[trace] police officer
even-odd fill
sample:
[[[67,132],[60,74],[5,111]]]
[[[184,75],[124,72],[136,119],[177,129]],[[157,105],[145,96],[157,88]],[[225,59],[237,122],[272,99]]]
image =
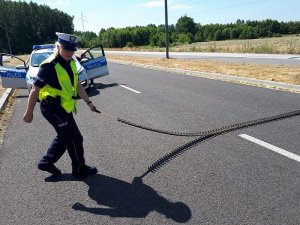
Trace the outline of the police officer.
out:
[[[48,172],[56,176],[61,175],[61,171],[54,165],[61,157],[67,149],[72,162],[72,176],[79,177],[95,174],[98,172],[96,168],[85,165],[83,142],[83,138],[79,130],[73,117],[73,112],[76,112],[76,100],[78,95],[85,101],[92,111],[95,111],[96,109],[78,80],[78,74],[75,62],[73,58],[74,53],[77,49],[77,43],[80,39],[79,37],[63,33],[55,33],[58,37],[54,54],[52,55],[42,63],[29,97],[26,111],[23,118],[26,123],[32,122],[33,118],[33,111],[36,103],[39,98],[41,113],[46,119],[56,130],[57,134],[48,148],[47,152],[42,158],[38,164],[38,169]]]

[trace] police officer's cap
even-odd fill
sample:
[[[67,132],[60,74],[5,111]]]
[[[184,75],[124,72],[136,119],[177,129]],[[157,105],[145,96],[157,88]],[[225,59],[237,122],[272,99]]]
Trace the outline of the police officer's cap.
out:
[[[80,37],[69,34],[56,32],[56,34],[58,37],[58,41],[61,45],[62,48],[68,50],[73,51],[77,51],[77,46],[76,48],[77,43],[80,39]]]

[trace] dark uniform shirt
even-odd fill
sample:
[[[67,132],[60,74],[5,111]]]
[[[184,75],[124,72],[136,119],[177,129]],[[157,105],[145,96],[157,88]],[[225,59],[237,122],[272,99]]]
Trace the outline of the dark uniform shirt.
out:
[[[66,61],[59,55],[57,55],[55,59],[50,63],[45,64],[41,65],[41,66],[37,75],[37,79],[34,83],[34,85],[39,86],[37,87],[42,88],[47,84],[54,88],[61,90],[62,90],[61,86],[60,86],[55,68],[55,64],[58,63],[66,70],[69,76],[73,86],[74,82],[74,75],[72,71],[70,63],[72,59],[70,61]]]

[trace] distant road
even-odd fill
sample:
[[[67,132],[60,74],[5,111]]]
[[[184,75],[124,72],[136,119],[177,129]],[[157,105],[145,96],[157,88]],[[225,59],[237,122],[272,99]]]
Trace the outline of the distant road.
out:
[[[211,53],[181,52],[170,52],[169,54],[170,58],[184,59],[205,60],[213,60],[230,62],[249,63],[267,64],[288,65],[300,65],[300,55],[284,54],[260,54],[238,53]],[[106,54],[121,55],[135,56],[152,57],[165,57],[165,52],[148,52],[126,51],[106,51]]]

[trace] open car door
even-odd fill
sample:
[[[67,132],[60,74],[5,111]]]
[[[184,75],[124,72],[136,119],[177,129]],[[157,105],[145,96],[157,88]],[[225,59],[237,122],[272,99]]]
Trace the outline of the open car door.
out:
[[[92,80],[96,78],[108,75],[109,73],[107,65],[107,61],[105,55],[104,50],[102,45],[97,45],[87,50],[83,53],[81,55],[81,63],[86,70],[87,71],[87,75],[89,80]]]
[[[7,88],[23,89],[27,89],[26,75],[26,71],[27,69],[25,61],[13,55],[8,54],[4,53],[0,53],[0,74],[2,87]],[[15,64],[19,62],[19,60],[23,64],[18,66],[12,66]]]

